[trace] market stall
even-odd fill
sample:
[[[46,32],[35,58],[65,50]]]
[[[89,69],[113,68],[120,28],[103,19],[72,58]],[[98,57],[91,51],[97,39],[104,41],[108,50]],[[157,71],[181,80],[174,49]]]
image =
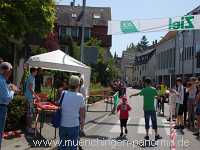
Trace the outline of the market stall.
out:
[[[76,73],[80,73],[84,80],[84,84],[87,91],[88,91],[90,84],[90,82],[91,68],[79,61],[71,57],[60,50],[56,50],[54,51],[38,55],[33,56],[29,58],[27,62],[30,66],[35,67],[40,67],[44,69],[62,71]]]
[[[51,70],[63,71],[68,72],[77,73],[81,74],[82,78],[84,79],[84,83],[86,90],[87,96],[90,83],[90,80],[91,68],[82,63],[66,54],[62,51],[60,50],[56,50],[54,51],[38,55],[33,56],[28,59],[27,63],[32,67],[40,67],[44,69]],[[45,121],[45,118],[46,112],[55,112],[58,108],[57,106],[52,103],[46,102],[48,103],[42,102],[38,102],[36,105],[37,112],[36,114],[35,127],[36,131],[38,127],[38,122],[40,122],[40,133],[41,135],[41,130]]]

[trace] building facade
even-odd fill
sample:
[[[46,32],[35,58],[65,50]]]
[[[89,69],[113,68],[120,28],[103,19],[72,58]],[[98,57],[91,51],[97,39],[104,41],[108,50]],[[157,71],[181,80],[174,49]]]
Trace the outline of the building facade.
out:
[[[68,5],[57,5],[56,8],[56,30],[58,34],[59,43],[62,50],[63,50],[67,51],[68,47],[67,46],[69,39],[70,39],[80,44],[81,40],[82,28],[82,21],[79,16],[80,16],[82,11],[82,7],[80,6]],[[84,37],[85,35],[85,41],[89,40],[91,38],[96,38],[101,41],[101,43],[102,47],[103,47],[109,51],[111,46],[112,46],[112,37],[111,35],[107,35],[108,25],[108,20],[111,20],[111,8],[109,7],[86,7],[85,10],[85,19],[84,24],[85,28],[85,32]]]
[[[138,52],[135,57],[135,64],[134,62],[135,68],[135,82],[137,82],[137,83],[144,80],[144,79],[148,77],[149,78],[150,78],[154,81],[155,81],[156,71],[156,55],[155,57],[156,50],[154,46],[150,46],[146,51]]]
[[[134,82],[135,78],[134,74],[135,76],[134,69],[135,71],[134,66],[134,59],[136,54],[134,50],[125,50],[127,51],[123,51],[121,61],[121,69],[120,67],[121,72],[121,76],[122,80],[126,81],[127,83],[132,84]]]
[[[157,69],[156,74],[157,82],[164,82],[169,86],[174,86],[176,77],[182,77],[183,79],[187,79],[192,76],[199,76],[200,70],[200,30],[183,30],[185,31],[168,32],[162,40],[161,40],[156,48],[156,53]],[[198,14],[200,13],[200,6],[187,14],[193,15]]]

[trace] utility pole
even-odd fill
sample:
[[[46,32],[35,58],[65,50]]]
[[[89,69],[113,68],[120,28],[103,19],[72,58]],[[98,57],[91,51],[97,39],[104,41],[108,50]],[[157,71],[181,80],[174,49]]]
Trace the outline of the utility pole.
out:
[[[81,55],[81,62],[85,61],[84,60],[83,52],[84,48],[84,42],[85,28],[85,14],[86,0],[83,0],[82,13],[83,13],[82,20],[82,30],[81,43],[80,47]]]
[[[195,76],[195,57],[196,53],[195,40],[195,29],[193,32],[193,41],[192,54],[192,75]]]
[[[182,80],[184,80],[184,65],[185,67],[184,63],[185,55],[184,57],[185,53],[184,55],[185,51],[185,42],[184,31],[182,31],[183,39],[183,45],[182,58]]]

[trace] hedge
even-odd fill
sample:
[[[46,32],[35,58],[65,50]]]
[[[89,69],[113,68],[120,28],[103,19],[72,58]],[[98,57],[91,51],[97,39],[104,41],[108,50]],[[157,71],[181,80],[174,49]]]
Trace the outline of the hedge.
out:
[[[20,96],[19,95],[15,96],[11,103],[8,106],[8,110],[6,124],[5,131],[12,131],[16,130],[23,129],[26,127],[26,101],[24,96]]]

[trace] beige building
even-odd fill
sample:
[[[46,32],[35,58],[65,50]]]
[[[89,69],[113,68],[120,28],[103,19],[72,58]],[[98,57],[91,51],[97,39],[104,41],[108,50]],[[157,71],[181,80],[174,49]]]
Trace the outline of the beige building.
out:
[[[134,74],[134,59],[136,54],[135,51],[131,50],[127,51],[123,51],[121,61],[121,66],[122,80],[126,81],[128,84],[132,84],[133,83],[135,79]]]

